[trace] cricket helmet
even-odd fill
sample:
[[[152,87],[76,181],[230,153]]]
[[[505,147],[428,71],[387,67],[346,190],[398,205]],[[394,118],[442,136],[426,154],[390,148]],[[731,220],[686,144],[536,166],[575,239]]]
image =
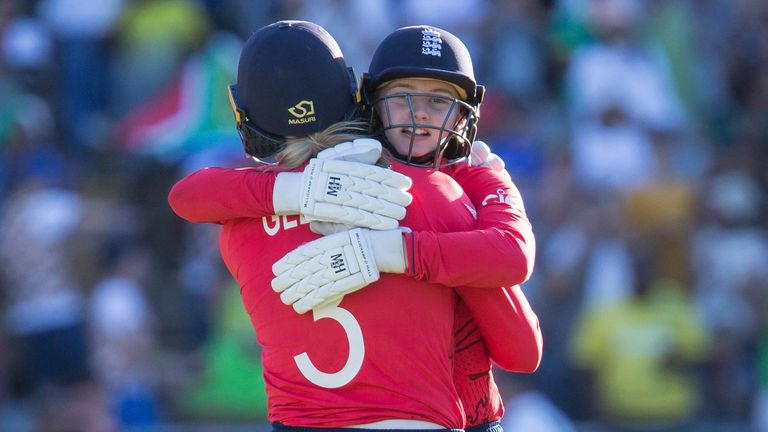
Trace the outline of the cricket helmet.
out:
[[[247,155],[257,158],[269,157],[283,149],[286,136],[304,136],[321,131],[333,124],[352,116],[356,107],[356,83],[353,71],[347,65],[337,42],[323,27],[307,21],[279,21],[257,30],[245,43],[239,59],[237,78],[237,84],[229,86],[229,95],[240,135]]]
[[[368,70],[362,77],[359,97],[365,110],[370,114],[376,130],[381,132],[381,138],[397,158],[414,165],[446,165],[467,159],[471,151],[471,145],[476,135],[476,126],[479,115],[479,108],[484,96],[485,88],[476,83],[471,57],[466,47],[459,38],[447,31],[431,26],[420,25],[400,28],[385,38],[375,51]],[[388,97],[377,97],[377,92],[385,83],[402,78],[423,78],[439,80],[450,83],[457,89],[461,99],[452,98],[452,102],[461,114],[459,123],[452,125],[445,124],[439,128],[417,124],[413,114],[411,125],[390,124],[385,128],[381,121],[381,116],[388,114],[381,107],[385,106]],[[385,130],[402,127],[438,129],[440,134],[450,138],[442,141],[428,159],[399,154],[387,141],[383,134]]]

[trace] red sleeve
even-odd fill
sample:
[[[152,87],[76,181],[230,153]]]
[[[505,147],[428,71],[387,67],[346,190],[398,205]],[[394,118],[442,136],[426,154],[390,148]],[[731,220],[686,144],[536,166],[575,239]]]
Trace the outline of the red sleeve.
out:
[[[503,288],[492,290],[481,290],[470,288],[457,288],[458,293],[475,319],[484,339],[491,358],[503,369],[515,372],[531,373],[537,369],[541,360],[543,345],[543,340],[538,318],[518,285],[510,288]]]
[[[477,229],[472,231],[447,233],[417,232],[408,235],[406,243],[410,261],[407,273],[419,279],[454,287],[463,286],[490,288],[515,285],[525,282],[532,274],[535,255],[535,241],[531,225],[526,216],[522,198],[516,186],[504,176],[488,168],[463,165],[453,168],[448,172],[463,189],[474,205],[477,212]]]
[[[274,215],[272,196],[277,171],[267,171],[257,168],[248,168],[232,169],[212,167],[202,169],[191,174],[178,181],[171,189],[168,199],[170,206],[179,217],[194,223],[222,223],[226,221],[241,218],[254,218]]]
[[[456,304],[454,322],[455,353],[454,358],[454,383],[466,416],[466,428],[500,419],[504,413],[502,399],[492,374],[491,361],[480,330],[466,304],[460,301]]]

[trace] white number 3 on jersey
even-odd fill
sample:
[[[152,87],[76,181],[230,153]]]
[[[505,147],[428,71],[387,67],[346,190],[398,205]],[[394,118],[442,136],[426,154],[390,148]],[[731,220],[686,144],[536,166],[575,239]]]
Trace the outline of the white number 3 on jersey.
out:
[[[324,318],[333,319],[341,325],[346,335],[349,346],[349,356],[343,368],[336,373],[328,373],[318,370],[309,358],[306,351],[293,357],[300,371],[309,381],[318,386],[326,388],[339,388],[350,382],[357,374],[361,368],[365,352],[363,336],[360,325],[354,316],[345,309],[338,307],[341,298],[334,302],[320,308],[313,310],[314,322]]]

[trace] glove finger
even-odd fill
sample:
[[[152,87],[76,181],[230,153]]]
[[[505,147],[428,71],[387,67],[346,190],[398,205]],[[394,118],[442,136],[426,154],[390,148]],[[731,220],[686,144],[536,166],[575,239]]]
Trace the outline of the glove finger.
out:
[[[381,145],[376,139],[363,138],[365,139],[357,139],[351,142],[345,142],[328,149],[324,150],[317,155],[317,159],[352,161],[365,164],[375,164],[377,160],[381,157]]]
[[[365,280],[362,274],[358,273],[334,282],[328,287],[326,289],[325,297],[334,298],[349,294],[359,290],[368,285]]]
[[[309,293],[300,299],[293,303],[294,310],[300,314],[317,307],[321,305],[325,305],[337,300],[341,300],[344,294],[336,294],[329,288],[336,282],[332,282]]]
[[[375,214],[394,219],[399,220],[404,218],[406,214],[406,208],[403,206],[394,204],[387,201],[383,201],[379,200],[375,208],[364,208],[363,210],[369,211]]]
[[[273,279],[274,285],[281,289],[283,283],[299,280],[282,291],[281,299],[286,305],[291,304],[302,298],[316,296],[327,297],[327,293],[351,289],[350,282],[335,284],[340,280],[362,278],[353,247],[347,244],[344,248],[329,249],[322,257],[309,261],[289,273],[294,278],[277,278]],[[348,233],[342,235],[349,237]]]
[[[307,312],[310,310],[317,310],[329,306],[335,306],[339,304],[344,297],[340,295],[326,299],[319,303],[303,303],[301,300],[293,304],[293,308],[297,313],[302,314]]]
[[[505,164],[503,160],[498,156],[494,154],[491,154],[485,163],[486,166],[488,166],[495,171],[500,172],[505,169]]]
[[[325,236],[345,231],[354,228],[354,226],[335,222],[330,222],[318,220],[311,220],[309,224],[310,230],[315,233]]]
[[[299,281],[297,279],[292,277],[286,272],[286,273],[281,274],[272,279],[271,284],[273,291],[280,293],[284,291]]]
[[[280,295],[281,300],[285,305],[290,305],[308,296],[311,298],[322,285],[330,285],[334,282],[325,278],[319,278],[306,277],[308,278],[303,278],[283,291]]]
[[[291,305],[305,295],[302,291],[306,290],[306,280],[302,280],[285,290],[280,294],[280,298],[284,305]]]
[[[323,162],[323,172],[330,173],[345,174],[352,177],[356,177],[376,182],[399,189],[407,190],[413,184],[409,177],[386,168],[379,167],[374,165],[369,165],[353,162],[338,160],[328,160]]]
[[[288,253],[273,264],[272,269],[273,275],[277,275],[288,272],[293,268],[316,257],[320,256],[327,251],[331,249],[341,247],[349,243],[348,237],[341,233],[327,236],[305,243]]]
[[[471,149],[470,164],[474,166],[482,166],[484,164],[491,154],[490,148],[485,142],[481,141],[474,141]]]
[[[405,209],[401,207],[395,207],[385,210],[387,216],[374,211],[364,210],[358,208],[326,203],[320,203],[316,205],[314,218],[318,220],[341,223],[357,227],[375,229],[379,230],[384,229],[395,229],[400,225],[398,221],[405,216]],[[377,210],[382,207],[376,207]]]
[[[365,205],[372,205],[377,201],[387,201],[403,207],[409,205],[412,201],[412,195],[404,189],[390,186],[369,178],[363,178],[348,174],[328,173],[323,172],[318,177],[319,183],[325,186],[314,188],[312,195],[315,204],[325,202],[343,204],[347,206],[366,208]],[[410,178],[404,177],[409,182]],[[311,211],[315,211],[314,206]]]
[[[297,313],[302,314],[314,309],[316,309],[327,305],[333,302],[341,300],[342,296],[338,296],[333,298],[325,299],[321,302],[305,302],[304,299],[300,300],[293,304],[293,308]]]
[[[355,292],[368,285],[361,273],[357,273],[325,285],[315,290],[293,303],[293,307],[297,312],[302,313],[308,310],[319,308],[340,300],[346,295]]]
[[[354,183],[349,189],[350,193],[355,192],[367,196],[371,199],[383,201],[398,205],[404,207],[408,206],[412,201],[413,197],[410,193],[404,190],[383,185],[370,181],[364,181]]]
[[[344,196],[340,196],[332,201],[316,203],[313,212],[313,217],[319,220],[332,221],[347,223],[349,218],[343,215],[348,212],[353,213],[359,211],[372,213],[399,220],[405,217],[406,211],[405,206],[392,203],[386,200],[376,198],[354,192],[350,192]]]
[[[318,256],[304,262],[298,263],[290,268],[285,272],[273,278],[271,285],[274,291],[279,292],[290,288],[302,281],[309,280],[316,274],[322,272],[325,268]]]

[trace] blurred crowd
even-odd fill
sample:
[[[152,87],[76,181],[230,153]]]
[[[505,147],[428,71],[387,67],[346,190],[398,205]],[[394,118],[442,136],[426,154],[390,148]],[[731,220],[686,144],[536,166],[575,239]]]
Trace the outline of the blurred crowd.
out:
[[[495,371],[508,410],[503,423],[506,431],[768,431],[768,1],[749,0],[1,0],[0,15],[0,431],[66,431],[187,430],[209,424],[211,431],[238,424],[267,429],[258,346],[235,285],[217,256],[217,227],[187,224],[173,215],[165,200],[171,185],[182,175],[203,166],[246,166],[224,89],[234,81],[240,46],[253,30],[279,19],[305,19],[321,24],[334,35],[358,76],[366,70],[369,57],[386,34],[403,25],[430,24],[449,30],[464,40],[473,56],[478,80],[489,91],[480,112],[479,135],[500,156],[522,193],[537,236],[538,254],[534,277],[522,287],[540,317],[545,345],[542,367],[532,376]]]

